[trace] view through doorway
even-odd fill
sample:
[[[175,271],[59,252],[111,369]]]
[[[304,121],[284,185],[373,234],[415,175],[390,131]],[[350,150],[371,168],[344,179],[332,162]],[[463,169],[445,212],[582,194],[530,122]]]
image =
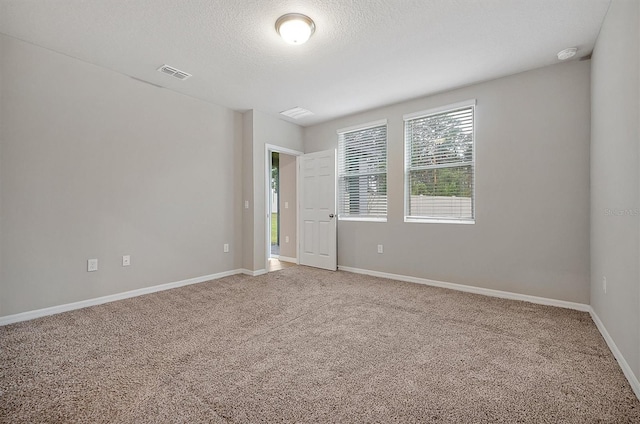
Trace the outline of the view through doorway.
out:
[[[265,224],[266,241],[265,245],[266,251],[266,259],[265,264],[268,271],[297,264],[298,248],[298,208],[297,191],[298,182],[297,178],[298,172],[297,158],[303,153],[294,150],[283,148],[273,145],[266,145],[265,166],[265,191],[266,220]]]
[[[280,154],[277,152],[271,152],[271,173],[270,196],[270,231],[271,236],[270,257],[275,258],[279,258],[280,254],[280,216],[279,211],[280,171],[279,162]]]

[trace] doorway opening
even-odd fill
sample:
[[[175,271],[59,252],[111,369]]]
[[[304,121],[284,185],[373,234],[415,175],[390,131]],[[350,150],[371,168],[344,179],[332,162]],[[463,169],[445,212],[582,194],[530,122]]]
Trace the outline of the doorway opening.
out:
[[[270,226],[270,245],[269,258],[279,258],[280,254],[280,216],[279,212],[280,208],[279,203],[279,184],[280,186],[279,152],[272,151],[270,159],[271,165],[270,199],[269,206],[269,210],[270,218],[269,222]]]
[[[302,152],[267,144],[265,148],[265,174],[266,244],[265,266],[268,271],[275,271],[298,263],[298,169],[297,160]]]

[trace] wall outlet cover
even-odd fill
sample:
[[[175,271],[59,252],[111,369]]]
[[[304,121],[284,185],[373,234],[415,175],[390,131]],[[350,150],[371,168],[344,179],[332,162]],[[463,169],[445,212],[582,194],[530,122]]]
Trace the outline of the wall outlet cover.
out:
[[[98,270],[98,259],[88,259],[87,264],[87,271],[89,272],[93,272]]]

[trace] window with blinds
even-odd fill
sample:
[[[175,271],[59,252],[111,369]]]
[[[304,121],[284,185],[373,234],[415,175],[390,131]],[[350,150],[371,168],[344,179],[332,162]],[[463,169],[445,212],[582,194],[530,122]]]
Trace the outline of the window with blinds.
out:
[[[387,124],[385,120],[371,123],[338,131],[338,214],[340,219],[386,220],[387,212]]]
[[[426,111],[405,116],[405,221],[448,221],[473,222],[475,217],[474,204],[474,116],[475,100]]]

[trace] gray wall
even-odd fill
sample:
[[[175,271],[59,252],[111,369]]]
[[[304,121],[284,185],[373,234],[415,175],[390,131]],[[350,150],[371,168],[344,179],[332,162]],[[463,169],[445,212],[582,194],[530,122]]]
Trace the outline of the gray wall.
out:
[[[5,117],[9,107],[3,99],[5,96],[3,88],[4,73],[5,73],[4,68],[3,59],[6,55],[6,43],[0,34],[0,299],[3,299],[6,296],[2,281],[3,258],[2,255],[3,250],[2,243],[4,236],[2,221],[4,215],[2,194],[3,190],[3,169],[2,150],[3,140],[6,138]],[[2,301],[0,300],[0,317],[5,315]]]
[[[589,215],[590,63],[573,61],[374,110],[364,113],[305,128],[305,153],[337,147],[337,129],[384,118],[388,119],[388,223],[339,221],[338,229],[338,265],[418,277],[589,304]],[[403,223],[403,114],[414,112],[467,100],[477,98],[476,121],[477,163],[476,174],[476,221],[475,225]],[[384,254],[376,254],[377,244],[384,244]]]
[[[241,267],[241,181],[241,115],[228,109],[206,103],[1,35],[0,75],[2,130],[0,142],[0,253],[0,316],[22,312],[235,269]],[[99,271],[87,273],[87,258],[99,258]],[[132,255],[132,266],[121,267],[123,254]],[[231,253],[223,254],[223,242],[231,245]]]
[[[296,192],[297,188],[296,181],[296,157],[284,154],[279,154],[280,180],[279,200],[280,206],[279,212],[280,224],[280,255],[289,258],[296,258],[297,254],[297,239],[296,235],[297,231],[297,197]],[[285,208],[285,202],[288,202],[288,208]],[[288,235],[289,241],[285,242]]]
[[[243,255],[243,265],[245,269],[258,272],[265,271],[267,260],[267,212],[266,201],[267,197],[266,174],[266,144],[302,152],[302,130],[299,126],[256,110],[251,110],[244,113],[243,119],[244,125],[243,143],[244,147],[244,158],[242,166],[243,177],[243,185],[242,192],[245,200],[249,200],[249,209],[244,210],[244,219],[247,223],[244,228],[243,244],[245,248]],[[250,148],[251,154],[247,153]]]
[[[591,300],[593,308],[602,321],[636,376],[640,376],[640,273],[639,267],[640,253],[640,175],[638,171],[640,167],[639,149],[640,137],[639,35],[640,15],[638,1],[617,0],[612,2],[594,50],[592,62],[592,126],[591,159]],[[602,278],[607,278],[607,293],[603,289]]]
[[[242,169],[243,173],[242,178],[242,244],[243,248],[242,255],[242,267],[246,270],[253,270],[254,256],[253,240],[254,236],[254,218],[253,195],[254,191],[253,158],[254,153],[253,138],[253,111],[249,110],[243,114],[242,119],[243,124],[242,129]]]

